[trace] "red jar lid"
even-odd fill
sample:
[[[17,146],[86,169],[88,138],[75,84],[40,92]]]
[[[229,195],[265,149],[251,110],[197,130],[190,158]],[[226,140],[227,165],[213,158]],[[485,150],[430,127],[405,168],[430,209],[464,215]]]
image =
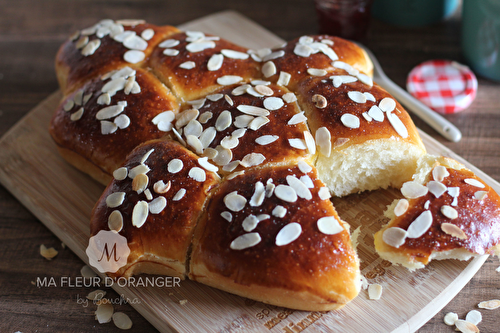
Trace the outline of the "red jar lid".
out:
[[[466,66],[453,61],[445,60],[432,60],[423,63],[414,68],[408,75],[407,84],[407,88],[408,92],[432,109],[440,113],[447,114],[459,112],[467,108],[472,102],[476,96],[478,84],[474,73]]]

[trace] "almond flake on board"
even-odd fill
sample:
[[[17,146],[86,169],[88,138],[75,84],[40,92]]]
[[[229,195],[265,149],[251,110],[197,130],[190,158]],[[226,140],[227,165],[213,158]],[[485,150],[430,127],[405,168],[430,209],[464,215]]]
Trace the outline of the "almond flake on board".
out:
[[[500,300],[496,299],[494,299],[492,300],[484,301],[479,303],[478,306],[480,308],[491,310],[492,310],[496,309],[500,307]]]
[[[128,315],[122,312],[117,312],[112,315],[112,319],[115,326],[119,328],[119,329],[126,330],[130,329],[133,325],[133,323],[131,319],[130,319]]]
[[[377,284],[370,284],[368,288],[369,299],[372,300],[378,300],[381,298],[382,292],[383,289],[381,285]]]
[[[450,312],[446,314],[444,318],[444,323],[449,326],[454,326],[456,321],[459,319],[457,314],[452,312]]]
[[[40,247],[40,255],[46,259],[49,260],[53,259],[58,253],[58,251],[53,248],[54,247],[48,248],[43,244],[41,244]]]

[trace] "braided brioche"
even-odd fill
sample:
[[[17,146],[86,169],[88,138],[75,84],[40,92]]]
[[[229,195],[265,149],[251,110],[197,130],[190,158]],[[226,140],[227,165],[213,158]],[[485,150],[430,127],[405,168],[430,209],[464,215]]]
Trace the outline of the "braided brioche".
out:
[[[159,27],[140,21],[104,21],[75,34],[61,46],[56,58],[56,70],[64,96],[51,122],[50,132],[61,154],[68,162],[107,186],[91,214],[91,235],[102,230],[113,230],[126,237],[131,253],[125,266],[111,275],[117,277],[142,273],[163,274],[192,279],[229,292],[272,304],[306,310],[328,310],[340,308],[356,296],[360,288],[359,262],[349,235],[349,227],[337,214],[329,198],[378,188],[397,187],[410,180],[417,167],[417,161],[425,156],[425,148],[411,119],[401,105],[371,79],[372,64],[364,51],[350,41],[328,36],[304,36],[275,49],[249,50],[217,37],[194,31],[182,32],[172,26]],[[383,256],[397,263],[414,260],[390,255],[394,250],[379,236],[375,239]],[[496,233],[487,246],[498,244]],[[478,248],[466,248],[471,252],[484,253]]]

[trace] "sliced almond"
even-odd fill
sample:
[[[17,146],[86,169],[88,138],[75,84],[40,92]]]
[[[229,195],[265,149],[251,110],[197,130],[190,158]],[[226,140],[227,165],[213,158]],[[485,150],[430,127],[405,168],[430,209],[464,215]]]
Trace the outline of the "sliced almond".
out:
[[[121,205],[123,202],[125,198],[125,192],[116,192],[111,194],[106,197],[106,203],[109,208],[115,208]]]
[[[241,211],[245,206],[247,202],[246,198],[238,194],[237,191],[233,191],[225,196],[223,200],[227,208],[232,211],[235,212]]]
[[[287,93],[282,96],[283,100],[287,103],[292,103],[298,100],[295,94],[290,92],[291,93]]]
[[[108,226],[111,231],[114,231],[119,232],[122,230],[123,226],[123,217],[120,211],[116,210],[115,210],[109,215],[108,220]]]
[[[282,107],[284,106],[284,101],[279,97],[267,97],[266,99],[265,97],[263,104],[266,109],[272,111],[278,110]]]
[[[361,104],[366,103],[367,99],[366,95],[358,91],[349,91],[347,94],[350,99],[355,102]]]
[[[389,112],[393,111],[396,107],[396,103],[394,99],[388,97],[384,97],[379,104],[379,108],[384,112]]]
[[[341,116],[341,122],[342,122],[344,126],[355,129],[360,127],[360,121],[358,117],[352,114],[346,113]]]
[[[85,297],[88,299],[93,301],[96,300],[100,300],[106,295],[106,291],[100,290],[95,290],[91,292]]]
[[[173,159],[168,163],[167,168],[168,172],[173,173],[177,173],[182,170],[183,166],[183,164],[182,160],[178,159]]]
[[[275,244],[278,246],[282,246],[290,244],[298,238],[302,232],[302,228],[300,224],[295,222],[292,222],[283,227],[278,233],[276,237]]]
[[[272,96],[274,93],[273,89],[270,88],[264,85],[256,85],[255,88],[256,91],[260,94],[264,96]]]
[[[337,148],[342,146],[347,143],[347,142],[351,140],[348,138],[337,138],[334,144],[333,143],[333,148]]]
[[[404,183],[401,189],[401,193],[407,198],[409,199],[413,199],[421,197],[427,194],[429,189],[425,186],[421,184],[414,181],[409,181],[405,183]]]
[[[212,55],[207,64],[207,69],[210,71],[216,71],[220,69],[223,63],[224,58],[222,54],[216,54]]]
[[[398,227],[392,227],[385,230],[382,236],[385,243],[393,247],[398,248],[405,243],[405,241],[408,235],[407,231]]]
[[[381,297],[383,289],[381,285],[377,284],[370,284],[368,288],[369,299],[372,300],[379,300]]]
[[[485,187],[485,185],[479,181],[475,179],[471,179],[473,178],[469,179],[465,179],[464,182],[468,184],[476,187],[483,188]]]
[[[58,253],[58,251],[53,248],[54,247],[48,248],[43,244],[41,244],[40,247],[40,255],[46,259],[49,260],[53,259]]]
[[[294,176],[288,175],[286,178],[288,185],[294,189],[298,197],[308,200],[312,200],[312,195],[310,191],[305,184],[296,177]]]
[[[465,320],[475,325],[478,325],[482,320],[482,313],[476,310],[472,310],[467,313]]]
[[[409,136],[408,131],[406,127],[399,117],[395,114],[391,112],[387,112],[387,117],[390,123],[394,129],[402,138],[406,138]]]
[[[240,165],[247,168],[258,165],[262,164],[266,158],[263,154],[257,153],[251,153],[246,155],[245,155],[241,161],[240,160]]]
[[[431,192],[437,199],[447,191],[447,187],[443,184],[439,182],[432,180],[427,183],[427,187],[430,193]]]
[[[145,174],[139,174],[133,179],[132,184],[132,190],[138,192],[136,193],[140,194],[145,190],[148,185],[149,181],[149,177]]]
[[[149,212],[152,214],[160,214],[164,209],[167,205],[167,201],[165,197],[161,196],[160,196],[148,203],[149,207]]]
[[[274,191],[274,194],[280,199],[287,202],[296,202],[298,198],[296,191],[291,187],[291,186],[279,184],[281,185],[277,185]]]
[[[126,314],[122,312],[117,312],[112,315],[112,319],[115,326],[119,328],[119,329],[126,330],[130,329],[133,325],[132,321],[127,314]]]
[[[433,219],[432,217],[432,213],[429,211],[425,211],[419,215],[410,225],[408,228],[407,233],[407,238],[418,238],[422,236],[429,229],[432,224]]]
[[[255,189],[249,203],[251,207],[256,207],[260,206],[263,202],[265,198],[265,188],[262,182],[259,181],[255,183]]]
[[[475,199],[479,200],[483,200],[487,195],[487,192],[485,191],[478,191],[474,193],[474,195]]]
[[[260,145],[267,145],[274,142],[279,139],[279,136],[275,135],[264,135],[255,139],[255,142]]]
[[[194,167],[189,170],[188,176],[198,182],[204,182],[206,179],[206,173],[204,169],[198,167]]]
[[[339,222],[338,219],[333,216],[326,216],[328,217],[323,217],[317,220],[317,226],[320,232],[327,235],[334,235],[344,231],[344,229]]]
[[[253,231],[257,226],[260,221],[258,219],[255,215],[250,214],[249,216],[248,216],[243,220],[242,225],[243,229],[247,232]]]
[[[432,171],[432,174],[435,181],[442,182],[446,177],[450,175],[445,166],[439,165],[440,166],[436,166]]]
[[[286,215],[287,211],[287,209],[280,205],[279,205],[275,207],[272,212],[272,215],[277,217],[282,218]]]
[[[153,189],[155,192],[159,194],[163,194],[169,191],[171,187],[171,181],[168,181],[168,182],[166,185],[163,180],[159,180],[153,185]]]
[[[445,315],[444,320],[445,324],[449,326],[454,326],[456,321],[459,319],[457,314],[452,312],[450,312]]]
[[[458,319],[455,323],[455,325],[458,330],[463,333],[478,333],[480,332],[477,326],[472,323],[469,322],[464,320]]]
[[[231,249],[236,250],[242,250],[256,245],[261,242],[261,238],[259,234],[255,232],[251,233],[248,233],[240,236],[231,242],[230,247]]]
[[[103,302],[98,305],[96,312],[95,310],[95,317],[97,321],[101,324],[110,322],[114,311],[113,306],[113,305],[108,302]]]
[[[233,217],[231,213],[227,211],[225,211],[221,213],[221,217],[222,217],[229,222],[232,222]]]
[[[250,105],[240,105],[236,107],[238,108],[237,109],[243,113],[254,116],[261,116],[266,117],[270,115],[270,113],[267,109]]]
[[[492,300],[484,301],[479,303],[478,306],[480,308],[491,310],[492,310],[496,309],[500,307],[500,300],[496,299],[494,299]]]
[[[455,219],[458,217],[458,213],[456,209],[452,207],[447,205],[443,205],[441,208],[441,213],[445,216],[450,219]]]
[[[265,78],[268,78],[276,74],[277,70],[275,64],[271,61],[267,61],[262,67],[261,71]]]
[[[148,216],[149,210],[149,206],[147,202],[145,201],[138,201],[134,207],[133,209],[132,216],[132,225],[136,226],[138,228],[143,227],[141,226],[145,223]]]
[[[174,201],[178,201],[182,199],[185,195],[186,193],[186,189],[182,188],[180,189],[179,189],[172,199]]]
[[[450,223],[442,223],[441,226],[442,231],[449,235],[463,240],[468,239],[468,237],[462,229],[455,225]]]
[[[227,75],[217,78],[217,83],[224,86],[231,85],[241,82],[244,79],[240,76],[234,75]]]
[[[291,74],[288,73],[283,71],[280,71],[279,80],[278,78],[277,84],[283,86],[287,86],[289,83],[291,78]],[[285,100],[284,96],[283,97]]]
[[[322,95],[318,94],[314,94],[316,95],[313,95],[311,100],[315,105],[316,107],[321,109],[326,107],[328,103],[326,98]]]

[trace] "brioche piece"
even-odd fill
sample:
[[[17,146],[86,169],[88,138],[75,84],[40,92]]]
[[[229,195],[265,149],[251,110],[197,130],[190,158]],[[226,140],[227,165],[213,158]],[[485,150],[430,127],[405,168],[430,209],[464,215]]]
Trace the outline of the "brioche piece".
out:
[[[288,308],[312,311],[323,311],[341,308],[358,294],[360,287],[359,262],[349,238],[349,227],[340,220],[329,198],[328,191],[317,177],[315,169],[303,161],[298,165],[267,165],[261,168],[254,168],[233,179],[225,181],[218,187],[196,229],[191,257],[189,278],[208,285],[245,297]]]
[[[307,77],[298,84],[297,93],[299,102],[308,118],[308,123],[319,147],[319,154],[316,165],[320,179],[327,185],[335,196],[344,196],[352,193],[390,187],[400,187],[402,183],[410,179],[416,168],[417,159],[425,153],[425,148],[410,117],[400,104],[378,85],[371,85],[361,82],[344,70],[337,70],[332,77],[328,76],[317,77],[313,76]],[[334,77],[352,78],[354,82],[337,84]]]
[[[123,20],[119,21],[103,20],[93,26],[74,33],[60,48],[57,54],[55,64],[57,77],[62,91],[67,94],[81,86],[91,79],[104,74],[112,70],[121,68],[125,66],[138,67],[143,65],[156,45],[170,34],[180,32],[177,28],[170,26],[159,27],[140,20]]]
[[[93,209],[90,227],[92,236],[103,230],[114,230],[126,238],[131,252],[126,265],[110,276],[117,277],[128,277],[134,274],[146,273],[185,277],[187,255],[195,225],[201,213],[204,209],[209,191],[219,182],[219,176],[202,168],[197,156],[187,150],[176,142],[168,140],[155,140],[144,144],[133,150],[122,167],[115,173],[116,177],[108,186]],[[144,202],[148,203],[149,211],[145,221],[135,220],[133,212],[136,207]],[[115,207],[109,207],[110,195],[120,192],[124,193],[124,200]]]
[[[365,51],[354,43],[341,38],[325,35],[310,36],[304,36],[295,39],[287,43],[283,46],[272,50],[259,50],[258,54],[262,56],[262,73],[264,77],[272,81],[285,86],[294,91],[298,83],[303,79],[310,75],[326,75],[320,74],[322,71],[331,72],[344,63],[349,64],[352,68],[351,75],[358,76],[362,79],[370,81],[373,69],[373,65]]]
[[[397,200],[390,206],[384,214],[391,219],[385,227],[375,234],[375,248],[381,257],[393,263],[402,265],[411,270],[422,268],[432,260],[454,259],[467,260],[475,256],[500,253],[500,197],[493,189],[458,162],[449,158],[426,155],[419,161],[417,173],[413,176],[414,180],[404,184],[402,190],[405,199]]]
[[[255,86],[248,84],[231,86],[218,91],[199,102],[198,109],[188,109],[178,114],[175,127],[182,135],[179,139],[185,141],[187,146],[198,154],[207,156],[220,168],[220,172],[225,174],[265,163],[296,163],[298,159],[307,158],[312,162],[315,147],[312,141],[311,151],[307,149],[304,139],[305,135],[312,138],[305,123],[305,117],[300,115],[300,110],[294,100],[296,96],[285,88],[274,85],[264,86]],[[255,89],[266,93],[266,95],[259,94]],[[289,123],[292,119],[298,119]]]
[[[241,47],[215,36],[205,34],[201,32],[188,31],[170,36],[161,42],[151,56],[150,65],[156,75],[183,101],[195,100],[218,89],[223,85],[234,84],[240,81],[248,81],[260,77],[260,65],[249,56],[248,49]]]
[[[105,185],[109,183],[113,171],[121,165],[130,151],[143,142],[169,135],[169,128],[154,120],[156,116],[169,110],[172,119],[178,111],[179,106],[175,98],[166,87],[147,71],[142,69],[135,70],[129,67],[124,67],[120,70],[111,72],[106,75],[107,79],[96,78],[64,98],[53,116],[50,126],[50,133],[57,145],[60,153],[66,160],[78,169],[89,174],[94,178]]]

